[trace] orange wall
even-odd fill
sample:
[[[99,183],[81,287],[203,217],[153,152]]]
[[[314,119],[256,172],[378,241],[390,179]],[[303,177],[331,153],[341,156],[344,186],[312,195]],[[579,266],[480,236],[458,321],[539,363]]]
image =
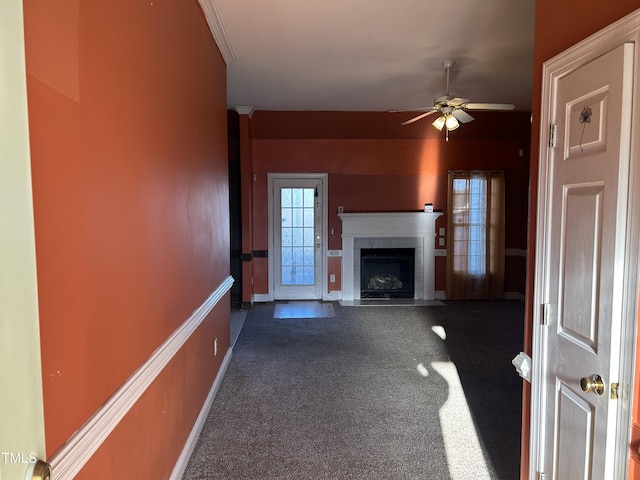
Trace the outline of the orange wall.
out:
[[[535,226],[538,178],[538,157],[539,153],[538,142],[540,131],[540,115],[542,68],[544,62],[601,29],[640,7],[640,0],[617,0],[613,2],[603,2],[595,0],[565,0],[561,2],[554,0],[536,0],[534,81],[531,162],[530,176],[531,180],[529,246],[527,284],[527,293],[525,327],[525,351],[531,354],[531,328],[533,312],[533,294],[532,290],[535,261]],[[528,469],[529,429],[529,413],[530,391],[525,382],[523,401],[523,422],[521,478],[526,478]],[[640,478],[640,472],[630,472],[630,478]],[[637,412],[634,418],[638,418]]]
[[[127,0],[97,2],[24,0],[27,73],[31,142],[47,454],[53,454],[221,283],[229,275],[229,255],[226,108],[226,69],[197,2],[134,2]],[[127,450],[139,460],[158,462],[157,478],[168,478],[219,367],[221,356],[213,360],[212,343],[216,336],[223,355],[229,345],[228,295],[208,318],[117,429],[119,441],[107,441],[96,457],[95,468],[86,467],[81,478],[129,478],[120,454]]]
[[[253,249],[268,249],[267,173],[305,172],[328,173],[329,194],[328,203],[328,229],[336,231],[329,239],[328,249],[341,250],[341,221],[337,214],[338,206],[342,205],[345,212],[400,211],[422,210],[425,203],[433,203],[435,209],[446,210],[447,171],[454,169],[505,169],[507,182],[507,225],[506,248],[526,249],[529,134],[530,130],[530,114],[526,112],[493,113],[475,112],[476,120],[451,133],[449,142],[444,142],[444,134],[438,131],[427,121],[401,126],[408,114],[393,114],[378,112],[282,112],[258,111],[251,117],[252,167],[258,178],[253,184]],[[506,285],[524,294],[524,267],[522,258],[508,258]],[[254,272],[256,293],[266,294],[268,290],[266,260],[256,259],[253,263],[261,268]],[[438,258],[436,264],[436,290],[444,290],[445,262]],[[438,218],[437,227],[446,227],[445,216]],[[332,261],[327,268],[336,274],[336,261]],[[329,284],[329,290],[339,289]]]

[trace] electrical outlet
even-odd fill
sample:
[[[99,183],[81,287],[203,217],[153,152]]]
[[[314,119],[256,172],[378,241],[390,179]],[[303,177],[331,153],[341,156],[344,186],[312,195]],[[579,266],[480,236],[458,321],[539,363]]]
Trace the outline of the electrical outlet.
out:
[[[439,240],[439,246],[445,246],[445,240],[446,239],[442,238],[437,239]]]
[[[439,230],[439,234],[440,236],[444,236],[445,234],[445,229],[444,227],[440,227]]]
[[[215,338],[214,341],[213,345],[214,349],[214,356],[217,356],[217,338]]]
[[[335,282],[335,274],[330,274],[330,282],[333,283]]]

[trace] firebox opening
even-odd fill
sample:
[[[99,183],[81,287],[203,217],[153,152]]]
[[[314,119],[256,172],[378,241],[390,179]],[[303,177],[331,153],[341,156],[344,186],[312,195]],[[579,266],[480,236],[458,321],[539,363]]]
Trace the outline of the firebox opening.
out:
[[[415,248],[370,248],[361,250],[361,298],[414,298],[414,278]]]

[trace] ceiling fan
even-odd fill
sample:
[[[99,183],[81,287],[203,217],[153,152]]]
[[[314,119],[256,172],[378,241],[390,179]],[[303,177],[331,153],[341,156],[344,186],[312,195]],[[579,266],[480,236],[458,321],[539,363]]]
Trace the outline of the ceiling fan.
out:
[[[471,103],[469,99],[451,96],[449,92],[449,82],[450,70],[456,62],[449,60],[442,63],[446,74],[446,95],[434,98],[434,105],[431,107],[426,107],[403,110],[397,110],[393,112],[420,111],[424,112],[402,123],[402,125],[407,125],[422,119],[432,114],[436,113],[440,114],[436,120],[431,123],[440,131],[444,128],[447,134],[447,141],[449,131],[457,129],[461,123],[467,123],[475,119],[468,113],[464,110],[483,110],[506,111],[512,110],[516,107],[512,104],[484,103]]]

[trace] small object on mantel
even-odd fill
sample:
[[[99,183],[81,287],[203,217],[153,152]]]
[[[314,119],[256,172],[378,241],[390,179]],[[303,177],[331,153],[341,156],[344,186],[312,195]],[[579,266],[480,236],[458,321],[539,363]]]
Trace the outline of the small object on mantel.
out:
[[[433,204],[429,203],[425,203],[424,206],[424,212],[427,213],[433,213]]]

